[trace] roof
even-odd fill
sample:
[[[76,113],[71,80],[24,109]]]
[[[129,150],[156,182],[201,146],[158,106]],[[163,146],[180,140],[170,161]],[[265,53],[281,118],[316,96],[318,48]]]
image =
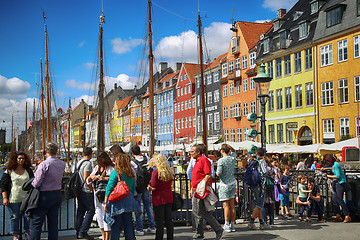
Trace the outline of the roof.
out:
[[[273,26],[273,22],[257,23],[253,22],[237,21],[237,24],[243,34],[244,39],[249,49],[252,49],[260,39],[260,35],[266,33]]]
[[[122,100],[116,100],[116,103],[115,103],[117,107],[117,109],[122,109],[126,107],[130,101],[132,97],[130,96]]]
[[[211,69],[215,67],[219,66],[223,59],[226,58],[226,57],[228,53],[229,52],[226,52],[220,55],[216,58],[215,58],[213,62],[212,62],[206,66],[205,70]]]
[[[187,63],[183,63],[183,67],[184,67],[191,82],[191,83],[195,83],[195,81],[194,74],[195,76],[198,72],[199,74],[200,69],[200,65],[199,64]]]

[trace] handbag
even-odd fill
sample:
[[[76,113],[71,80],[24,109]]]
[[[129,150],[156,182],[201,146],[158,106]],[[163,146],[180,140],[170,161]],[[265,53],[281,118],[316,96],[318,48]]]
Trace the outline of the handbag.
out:
[[[108,197],[109,202],[115,202],[120,200],[128,196],[129,194],[129,189],[126,183],[126,182],[121,180],[119,174],[118,176],[118,182],[111,193],[110,192],[109,199]]]
[[[103,203],[105,198],[106,187],[108,182],[107,180],[104,180],[100,181],[95,181],[94,185],[95,191],[95,195],[98,199],[100,203]],[[99,174],[101,175],[99,176],[105,177],[106,175],[106,170],[105,170]]]
[[[184,202],[179,193],[177,193],[174,191],[172,191],[173,197],[172,209],[170,210],[174,211],[178,211],[177,210],[182,208],[184,203]]]

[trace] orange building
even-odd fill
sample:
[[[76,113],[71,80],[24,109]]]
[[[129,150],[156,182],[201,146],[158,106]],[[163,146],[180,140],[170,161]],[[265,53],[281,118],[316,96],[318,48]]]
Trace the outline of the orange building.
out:
[[[251,128],[250,123],[246,118],[248,113],[252,112],[256,112],[256,95],[255,83],[252,78],[256,76],[256,66],[255,62],[256,56],[256,43],[260,40],[260,36],[268,31],[272,27],[272,23],[255,23],[238,21],[233,23],[232,30],[233,34],[227,56],[221,63],[221,72],[222,100],[223,134],[225,141],[240,142],[248,139],[246,133],[249,128]],[[256,122],[254,126],[256,129]]]

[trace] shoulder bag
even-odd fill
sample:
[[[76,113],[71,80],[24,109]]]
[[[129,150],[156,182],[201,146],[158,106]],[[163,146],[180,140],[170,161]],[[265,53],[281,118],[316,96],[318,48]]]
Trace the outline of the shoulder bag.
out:
[[[120,200],[128,196],[129,194],[129,189],[125,181],[122,181],[118,173],[118,182],[111,193],[110,192],[109,199],[108,197],[109,202],[115,202]]]

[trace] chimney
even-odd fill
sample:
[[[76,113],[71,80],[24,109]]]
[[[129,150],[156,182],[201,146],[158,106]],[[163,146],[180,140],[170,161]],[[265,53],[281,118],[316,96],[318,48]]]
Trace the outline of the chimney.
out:
[[[182,63],[178,62],[176,63],[175,64],[175,72],[179,71],[181,69]]]
[[[283,18],[286,14],[286,9],[278,9],[277,12],[277,18],[279,19]]]
[[[114,83],[114,90],[118,89],[117,88],[117,83]]]
[[[159,67],[160,71],[160,75],[161,74],[166,70],[168,65],[167,62],[160,62]]]

